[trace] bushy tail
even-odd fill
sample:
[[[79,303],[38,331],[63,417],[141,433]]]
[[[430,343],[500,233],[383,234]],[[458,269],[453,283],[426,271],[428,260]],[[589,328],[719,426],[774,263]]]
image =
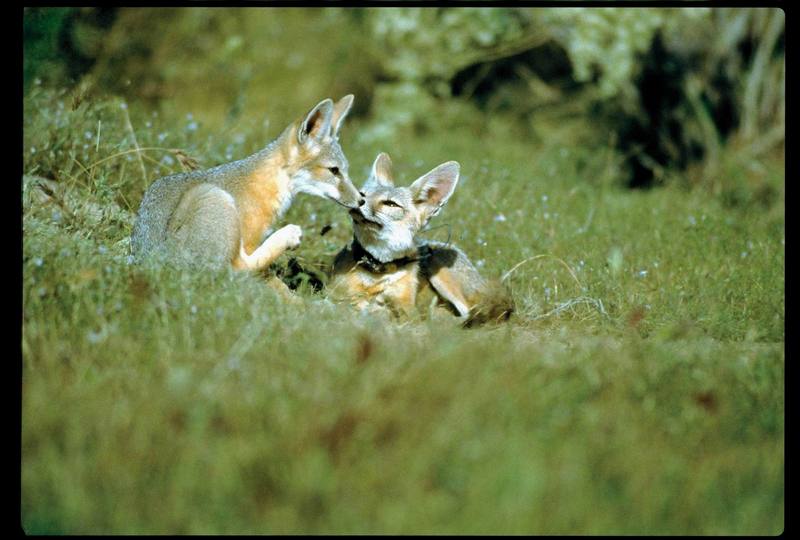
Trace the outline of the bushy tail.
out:
[[[470,310],[469,314],[463,324],[466,327],[492,322],[496,323],[508,320],[515,308],[515,304],[512,296],[508,288],[500,280],[486,280],[484,289],[481,294],[480,299]]]
[[[463,326],[467,327],[490,322],[501,322],[507,320],[516,308],[511,293],[501,281],[483,278],[464,253],[455,246],[438,242],[426,242],[420,249],[422,271],[439,296],[451,303],[460,316],[464,317]]]

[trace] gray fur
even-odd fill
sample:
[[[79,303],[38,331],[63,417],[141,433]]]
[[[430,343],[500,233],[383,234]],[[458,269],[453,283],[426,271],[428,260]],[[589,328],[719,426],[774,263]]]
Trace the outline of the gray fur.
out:
[[[455,246],[439,242],[426,242],[418,239],[417,234],[448,201],[457,185],[459,176],[459,163],[452,161],[443,163],[419,178],[408,187],[396,187],[393,182],[390,157],[382,152],[375,160],[369,177],[362,188],[368,203],[350,213],[354,227],[354,236],[359,245],[378,262],[383,263],[410,258],[418,258],[420,275],[468,326],[476,323],[505,320],[514,310],[513,300],[509,292],[500,282],[483,278],[464,253]],[[342,273],[345,263],[353,254],[344,249],[334,263],[334,273]]]
[[[146,191],[139,208],[131,239],[132,254],[138,260],[158,253],[168,259],[187,253],[192,264],[210,263],[215,266],[229,262],[238,268],[259,269],[267,265],[284,251],[298,246],[302,229],[295,225],[287,225],[281,235],[268,244],[265,237],[271,234],[271,228],[288,208],[295,194],[306,193],[330,199],[351,209],[364,202],[348,176],[348,162],[338,142],[337,133],[353,102],[353,95],[347,95],[336,103],[328,98],[317,104],[302,121],[288,126],[276,140],[261,151],[243,159],[204,170],[172,175],[158,179]],[[266,223],[241,220],[240,210],[253,216],[249,190],[254,174],[263,165],[276,174],[290,175],[287,183],[276,184],[275,201],[265,201],[278,211],[265,217]],[[262,243],[253,253],[245,253],[244,247],[251,251],[254,235],[259,235]],[[243,223],[252,228],[263,226],[263,230],[242,229]],[[256,259],[248,258],[261,248]],[[247,234],[246,245],[242,241],[242,233]]]
[[[148,188],[139,207],[131,238],[131,254],[138,260],[158,252],[174,252],[174,245],[167,241],[170,222],[183,196],[191,189],[202,184],[211,184],[229,193],[236,190],[238,184],[254,171],[258,163],[272,152],[276,143],[272,143],[262,150],[241,160],[223,164],[209,169],[171,175],[158,179]],[[228,227],[219,222],[214,226],[200,228],[194,231],[191,239],[184,235],[190,252],[202,259],[204,254],[209,254],[208,262],[217,265],[219,258],[229,255],[212,251],[221,243],[225,244],[223,237],[227,237],[229,228],[238,225],[238,221],[228,216]]]
[[[451,276],[458,279],[460,291],[467,298],[478,299],[464,318],[464,326],[470,326],[487,322],[498,322],[508,319],[515,309],[515,304],[509,290],[498,280],[484,278],[473,265],[464,252],[452,244],[432,241],[420,242],[420,251],[425,254],[420,260],[420,271],[440,296],[447,297],[436,285],[435,275],[443,268],[448,269]]]

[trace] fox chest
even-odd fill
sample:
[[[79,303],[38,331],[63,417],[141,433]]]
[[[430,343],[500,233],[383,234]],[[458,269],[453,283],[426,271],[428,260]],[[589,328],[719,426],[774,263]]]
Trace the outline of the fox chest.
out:
[[[254,175],[247,184],[247,187],[237,204],[239,211],[242,241],[246,251],[251,254],[261,243],[265,234],[282,216],[291,204],[291,193],[288,182],[288,178],[282,178],[282,174],[271,178],[260,175]]]
[[[410,313],[415,307],[420,293],[425,288],[425,281],[420,279],[418,266],[414,264],[407,268],[380,274],[374,274],[366,270],[358,268],[346,276],[348,294],[357,307],[362,308],[373,306],[387,307],[394,312]]]

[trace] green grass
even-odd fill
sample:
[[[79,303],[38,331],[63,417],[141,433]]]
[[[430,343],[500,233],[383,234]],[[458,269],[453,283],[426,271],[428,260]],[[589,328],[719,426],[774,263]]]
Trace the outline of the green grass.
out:
[[[488,276],[498,276],[520,264],[508,277],[519,310],[505,326],[464,330],[442,320],[402,323],[355,312],[303,287],[299,306],[285,302],[258,276],[229,273],[195,275],[129,263],[127,240],[145,186],[158,176],[182,169],[172,149],[181,149],[207,167],[246,155],[274,139],[280,128],[245,119],[222,129],[195,111],[94,98],[78,103],[65,93],[34,87],[25,100],[23,171],[55,180],[56,200],[44,196],[32,177],[23,178],[22,524],[27,533],[372,533],[779,534],[784,520],[784,176],[782,156],[747,161],[729,150],[716,184],[693,186],[686,178],[643,193],[618,188],[617,160],[606,147],[575,139],[572,127],[552,125],[536,143],[492,125],[442,129],[393,141],[365,140],[357,136],[374,118],[349,119],[341,140],[358,186],[379,150],[391,153],[400,182],[408,182],[447,159],[462,163],[462,181],[427,237],[454,240]],[[303,245],[290,256],[320,269],[351,239],[348,215],[327,201],[301,196],[284,220],[304,227]],[[127,114],[140,148],[162,148],[135,154]]]

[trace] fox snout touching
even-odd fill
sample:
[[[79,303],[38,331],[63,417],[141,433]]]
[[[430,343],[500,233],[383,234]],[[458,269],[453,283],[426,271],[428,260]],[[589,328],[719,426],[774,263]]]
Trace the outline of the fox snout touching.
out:
[[[468,326],[480,322],[506,320],[514,309],[513,300],[505,287],[500,283],[484,279],[462,251],[446,243],[420,241],[416,236],[449,200],[459,180],[459,163],[452,161],[441,164],[406,187],[396,187],[393,182],[390,157],[382,152],[374,161],[370,175],[361,190],[365,200],[362,206],[349,212],[353,222],[354,236],[352,244],[340,252],[334,261],[331,288],[334,295],[348,300],[359,308],[386,307],[396,314],[409,314],[417,305],[426,305],[426,298],[433,294],[437,303],[453,312]]]
[[[307,193],[330,199],[348,208],[357,208],[364,201],[349,178],[349,164],[338,142],[338,134],[343,120],[352,105],[353,95],[348,95],[335,105],[331,100],[325,100],[315,107],[301,124],[297,133],[297,145],[290,146],[288,160],[293,171],[292,180],[292,193]]]
[[[235,269],[258,270],[267,266],[285,251],[297,247],[302,240],[302,228],[289,224],[273,232],[273,226],[285,213],[297,193],[306,193],[329,199],[348,208],[358,208],[364,200],[349,178],[349,164],[339,144],[339,130],[353,103],[353,95],[348,95],[335,103],[330,99],[322,100],[301,119],[289,125],[278,138],[262,150],[246,158],[209,169],[177,174],[158,179],[146,191],[138,212],[131,239],[132,254],[137,258],[156,253],[194,265],[230,265]]]
[[[439,210],[447,201],[452,194],[459,179],[459,164],[453,161],[441,164],[408,187],[395,187],[391,176],[391,160],[387,154],[381,153],[375,161],[369,178],[362,188],[366,202],[358,209],[350,212],[353,219],[355,239],[379,260],[385,262],[408,255],[416,251],[415,236]]]

